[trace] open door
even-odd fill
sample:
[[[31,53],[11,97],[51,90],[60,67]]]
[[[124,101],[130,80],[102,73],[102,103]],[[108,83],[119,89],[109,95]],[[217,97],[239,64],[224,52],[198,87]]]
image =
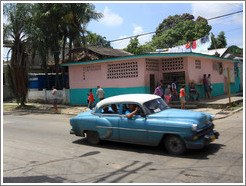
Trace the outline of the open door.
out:
[[[150,94],[153,94],[155,90],[155,75],[154,74],[150,74]]]

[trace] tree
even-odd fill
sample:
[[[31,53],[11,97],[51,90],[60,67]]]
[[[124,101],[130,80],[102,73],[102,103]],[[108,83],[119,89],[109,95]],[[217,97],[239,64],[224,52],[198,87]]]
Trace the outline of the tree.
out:
[[[208,35],[212,27],[209,25],[206,19],[199,16],[194,22],[194,16],[187,13],[186,13],[182,15],[169,16],[168,18],[164,19],[162,23],[158,26],[156,30],[156,34],[153,37],[152,41],[152,45],[156,48],[168,48],[188,43],[196,40],[204,36]]]
[[[136,37],[132,39],[131,37],[130,42],[124,50],[137,55],[142,54],[142,49],[141,49],[139,41],[137,37]]]
[[[10,63],[8,66],[9,82],[10,86],[18,104],[21,104],[21,106],[25,106],[26,99],[28,91],[28,72],[27,53],[26,48],[27,50],[27,36],[25,35],[25,31],[27,22],[29,7],[25,4],[4,4],[3,11],[5,16],[7,16],[8,24],[4,24],[4,39],[13,40],[13,44],[11,48],[11,53],[12,51]]]
[[[227,52],[230,53],[234,54],[236,56],[241,56],[242,58],[243,54],[243,49],[238,47],[239,46],[233,45],[229,47],[228,48]]]
[[[217,38],[213,35],[215,34],[212,34],[211,39],[212,40],[211,47],[209,49],[224,48],[227,46],[227,43],[224,31],[222,31],[218,34]]]
[[[106,37],[100,36],[102,35],[98,35],[95,33],[90,33],[89,31],[87,37],[86,35],[87,44],[92,46],[96,46],[105,47],[112,48],[109,41],[106,40]]]

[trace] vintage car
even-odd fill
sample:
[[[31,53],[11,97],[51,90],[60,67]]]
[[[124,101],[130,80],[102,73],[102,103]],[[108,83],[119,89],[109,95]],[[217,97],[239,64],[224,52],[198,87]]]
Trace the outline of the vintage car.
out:
[[[177,109],[170,109],[162,98],[156,95],[148,94],[126,94],[107,98],[97,103],[94,109],[80,114],[75,117],[70,119],[70,123],[72,127],[70,134],[74,134],[78,136],[86,137],[89,143],[93,145],[97,144],[102,140],[106,140],[154,146],[163,145],[169,153],[177,155],[183,153],[187,149],[198,149],[202,148],[219,137],[219,133],[214,130],[213,115],[210,114],[193,111]],[[135,115],[129,119],[125,114],[129,104],[133,104],[139,108]]]

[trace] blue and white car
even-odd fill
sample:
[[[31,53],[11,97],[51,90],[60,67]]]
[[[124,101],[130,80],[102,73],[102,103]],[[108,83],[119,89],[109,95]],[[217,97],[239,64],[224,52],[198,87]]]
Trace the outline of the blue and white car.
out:
[[[100,140],[105,140],[146,145],[154,146],[163,145],[169,153],[177,155],[184,153],[186,149],[199,149],[203,147],[216,139],[218,139],[219,133],[214,130],[213,115],[210,114],[193,111],[177,109],[170,109],[162,98],[156,95],[148,94],[126,94],[107,98],[99,102],[92,111],[88,111],[80,114],[75,117],[70,119],[70,123],[72,127],[70,134],[74,134],[78,136],[86,137],[89,143],[93,145],[99,144]],[[128,119],[125,114],[129,104],[133,104],[139,107],[138,111],[132,118]],[[114,106],[117,110],[113,111]]]

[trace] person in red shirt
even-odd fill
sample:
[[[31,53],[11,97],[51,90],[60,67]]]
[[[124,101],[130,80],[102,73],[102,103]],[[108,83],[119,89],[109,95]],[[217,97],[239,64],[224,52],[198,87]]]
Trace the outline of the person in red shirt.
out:
[[[92,93],[92,89],[89,90],[88,102],[88,106],[92,111],[92,104],[93,104],[95,100],[94,99],[94,95]]]
[[[181,109],[184,109],[185,107],[185,101],[186,103],[185,98],[185,96],[189,97],[185,92],[185,86],[184,84],[180,90],[180,97],[181,105]]]

